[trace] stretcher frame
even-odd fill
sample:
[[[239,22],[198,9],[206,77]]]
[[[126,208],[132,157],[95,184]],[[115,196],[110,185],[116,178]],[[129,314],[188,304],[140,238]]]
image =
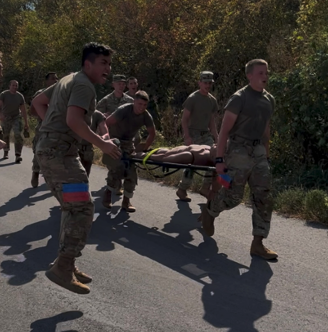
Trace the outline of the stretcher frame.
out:
[[[208,176],[200,173],[197,171],[207,171],[216,172],[216,168],[213,166],[201,166],[189,164],[184,164],[165,162],[155,161],[151,160],[147,160],[131,157],[123,156],[122,160],[126,168],[129,168],[129,163],[133,163],[137,165],[135,166],[140,169],[145,170],[155,178],[163,178],[172,174],[173,174],[181,169],[188,169],[199,175],[203,177],[214,177],[212,176]],[[162,168],[162,175],[153,174],[152,171],[160,168]],[[146,165],[152,165],[155,167],[150,168]],[[144,167],[140,166],[141,163]],[[171,172],[170,169],[174,169]]]

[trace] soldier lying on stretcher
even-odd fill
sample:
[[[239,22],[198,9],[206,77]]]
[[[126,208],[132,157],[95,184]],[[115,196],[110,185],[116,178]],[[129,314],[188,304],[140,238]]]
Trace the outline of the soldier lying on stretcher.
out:
[[[167,163],[184,164],[188,164],[198,166],[210,166],[215,167],[216,145],[213,145],[212,147],[205,145],[192,145],[186,146],[180,146],[169,149],[170,148],[160,148],[153,153],[149,155],[147,160],[160,162]],[[216,192],[221,188],[221,184],[217,180],[216,172],[214,170],[212,183],[210,191],[206,198],[211,199]],[[149,152],[137,152],[131,155],[132,158],[142,159],[146,158]]]
[[[215,160],[216,144],[212,147],[205,145],[192,145],[186,146],[180,146],[172,148],[160,148],[149,156],[148,160],[163,162],[181,164],[188,164],[200,166],[215,166]],[[143,159],[147,156],[149,152],[137,152],[131,155],[131,157]]]

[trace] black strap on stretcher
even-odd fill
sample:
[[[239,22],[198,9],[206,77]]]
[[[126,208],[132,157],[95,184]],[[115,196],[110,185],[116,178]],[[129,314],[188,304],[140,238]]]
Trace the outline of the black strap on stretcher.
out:
[[[188,164],[180,164],[147,160],[146,163],[148,165],[152,165],[156,166],[151,168],[145,167],[138,165],[143,163],[143,159],[136,158],[130,157],[123,155],[122,161],[124,164],[126,169],[130,168],[130,163],[134,163],[138,169],[147,171],[150,174],[155,178],[163,178],[167,176],[171,175],[175,173],[181,169],[189,169],[200,176],[205,177],[213,177],[211,176],[204,175],[196,171],[210,171],[215,172],[216,168],[207,166],[200,166]],[[161,168],[162,168],[162,175],[153,174],[152,171]],[[174,169],[171,172],[170,169]]]

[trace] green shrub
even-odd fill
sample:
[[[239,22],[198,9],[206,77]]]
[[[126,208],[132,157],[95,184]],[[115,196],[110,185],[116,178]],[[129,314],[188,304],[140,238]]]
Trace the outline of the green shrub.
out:
[[[307,193],[305,197],[305,215],[307,219],[328,223],[328,196],[326,192],[325,191],[316,189],[317,190],[312,190]]]
[[[281,213],[291,215],[296,215],[300,216],[303,213],[304,209],[304,194],[305,196],[304,190],[300,189],[289,189],[279,193],[278,194],[275,200],[275,210],[276,210]]]

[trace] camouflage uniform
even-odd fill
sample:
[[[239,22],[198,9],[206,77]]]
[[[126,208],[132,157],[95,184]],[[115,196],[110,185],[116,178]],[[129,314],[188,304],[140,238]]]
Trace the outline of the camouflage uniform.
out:
[[[231,209],[238,205],[242,200],[246,183],[248,183],[251,191],[253,212],[252,216],[253,230],[253,235],[267,237],[269,233],[273,204],[271,194],[271,177],[269,164],[267,159],[266,148],[261,140],[263,136],[266,126],[274,110],[274,99],[265,89],[262,93],[254,90],[249,85],[235,93],[229,101],[225,108],[227,110],[238,115],[236,122],[230,133],[225,159],[228,170],[228,174],[232,179],[232,183],[231,188],[227,189],[223,187],[219,192],[208,204],[208,211],[211,216],[216,217],[223,211]]]
[[[143,114],[136,115],[133,110],[133,104],[126,104],[118,108],[113,115],[116,118],[117,122],[114,126],[109,128],[110,138],[117,138],[120,142],[120,146],[123,153],[130,155],[135,149],[134,142],[134,138],[139,129],[144,125],[146,128],[155,127],[151,116],[146,110]],[[108,174],[106,179],[107,183],[107,188],[111,191],[118,190],[122,179],[124,179],[124,196],[128,198],[133,198],[133,193],[137,184],[137,176],[135,164],[131,163],[127,169],[121,161],[115,160],[108,155],[104,154],[102,162],[108,167]]]
[[[32,141],[32,149],[34,156],[33,155],[32,166],[32,171],[36,173],[39,173],[40,171],[40,167],[38,163],[36,155],[35,156],[36,150],[36,145],[40,135],[39,130],[42,124],[42,120],[38,117],[37,118],[38,122],[36,127],[35,128],[35,132],[34,137]],[[40,89],[33,95],[32,100],[43,91],[44,91],[44,89]]]
[[[40,136],[39,130],[42,124],[42,120],[40,119],[39,118],[37,126],[35,128],[35,133],[34,137],[32,141],[32,150],[34,155],[32,161],[32,170],[33,172],[38,173],[40,172],[40,168],[36,155],[36,147],[38,140]]]
[[[212,146],[214,142],[213,138],[209,130],[209,128],[212,116],[218,112],[218,106],[216,98],[209,93],[207,96],[202,95],[198,90],[189,96],[186,100],[183,105],[184,109],[188,110],[190,113],[189,134],[192,140],[192,144],[207,145]],[[185,190],[189,189],[192,183],[193,175],[194,173],[190,170],[186,169],[183,174],[183,176],[179,184],[179,189]],[[203,186],[209,188],[212,182],[212,172],[206,172],[203,181]]]
[[[78,143],[80,139],[68,126],[66,122],[67,108],[70,106],[76,106],[86,110],[85,121],[89,126],[91,123],[91,117],[95,109],[95,101],[96,93],[93,85],[87,76],[82,72],[78,72],[67,76],[63,78],[56,84],[46,89],[44,93],[51,100],[40,130],[40,137],[37,143],[36,149],[36,153],[38,161],[45,179],[52,192],[59,202],[62,210],[61,223],[61,231],[59,243],[59,254],[72,258],[80,256],[80,251],[84,248],[92,223],[94,211],[94,204],[89,189],[88,177],[78,155]]]
[[[120,160],[116,160],[112,158],[108,155],[104,153],[102,160],[103,164],[105,164],[108,170],[106,181],[108,190],[112,192],[116,192],[121,186],[121,180],[124,179],[123,187],[124,191],[124,196],[128,198],[132,198],[137,184],[137,176],[136,167],[134,163],[130,163],[128,167],[125,167],[125,164]],[[132,153],[136,150],[132,140],[124,140],[120,139],[120,146],[122,153],[129,157]]]
[[[12,116],[14,117],[7,116],[3,122],[2,121],[3,135],[3,139],[6,143],[6,146],[4,147],[4,151],[9,151],[10,149],[10,133],[12,129],[14,133],[14,139],[15,155],[21,155],[22,150],[23,146],[24,140],[22,135],[23,127],[22,117],[19,115],[17,116]]]
[[[127,93],[123,93],[123,95],[121,98],[117,98],[114,93],[115,92],[112,92],[100,100],[97,105],[96,109],[98,110],[107,116],[108,116],[114,112],[118,107],[127,103],[133,103],[134,99],[126,94]]]
[[[114,112],[119,106],[129,103],[133,103],[134,102],[134,98],[130,96],[126,93],[123,93],[123,95],[121,98],[117,98],[114,93],[113,91],[112,93],[111,93],[100,100],[97,105],[97,109],[108,116]],[[141,139],[141,137],[138,131],[135,137],[135,146],[136,146],[140,143]],[[116,76],[120,77],[120,75],[116,75]],[[114,77],[115,80],[115,75]]]
[[[93,161],[94,155],[94,149],[92,144],[84,140],[82,140],[82,142],[78,144],[79,154],[81,161],[81,162],[85,169],[88,176],[90,175],[90,173]],[[96,132],[99,124],[107,119],[106,118],[101,112],[100,112],[96,110],[93,114],[92,116],[90,128],[92,131]]]
[[[3,102],[3,107],[2,112],[5,119],[2,123],[3,135],[3,139],[6,143],[6,146],[4,147],[4,151],[10,151],[10,133],[12,129],[14,131],[15,153],[16,156],[20,156],[22,151],[24,140],[22,134],[23,128],[23,124],[20,110],[20,106],[25,104],[24,96],[18,92],[14,94],[10,93],[10,91],[6,90],[0,94],[0,98]]]

